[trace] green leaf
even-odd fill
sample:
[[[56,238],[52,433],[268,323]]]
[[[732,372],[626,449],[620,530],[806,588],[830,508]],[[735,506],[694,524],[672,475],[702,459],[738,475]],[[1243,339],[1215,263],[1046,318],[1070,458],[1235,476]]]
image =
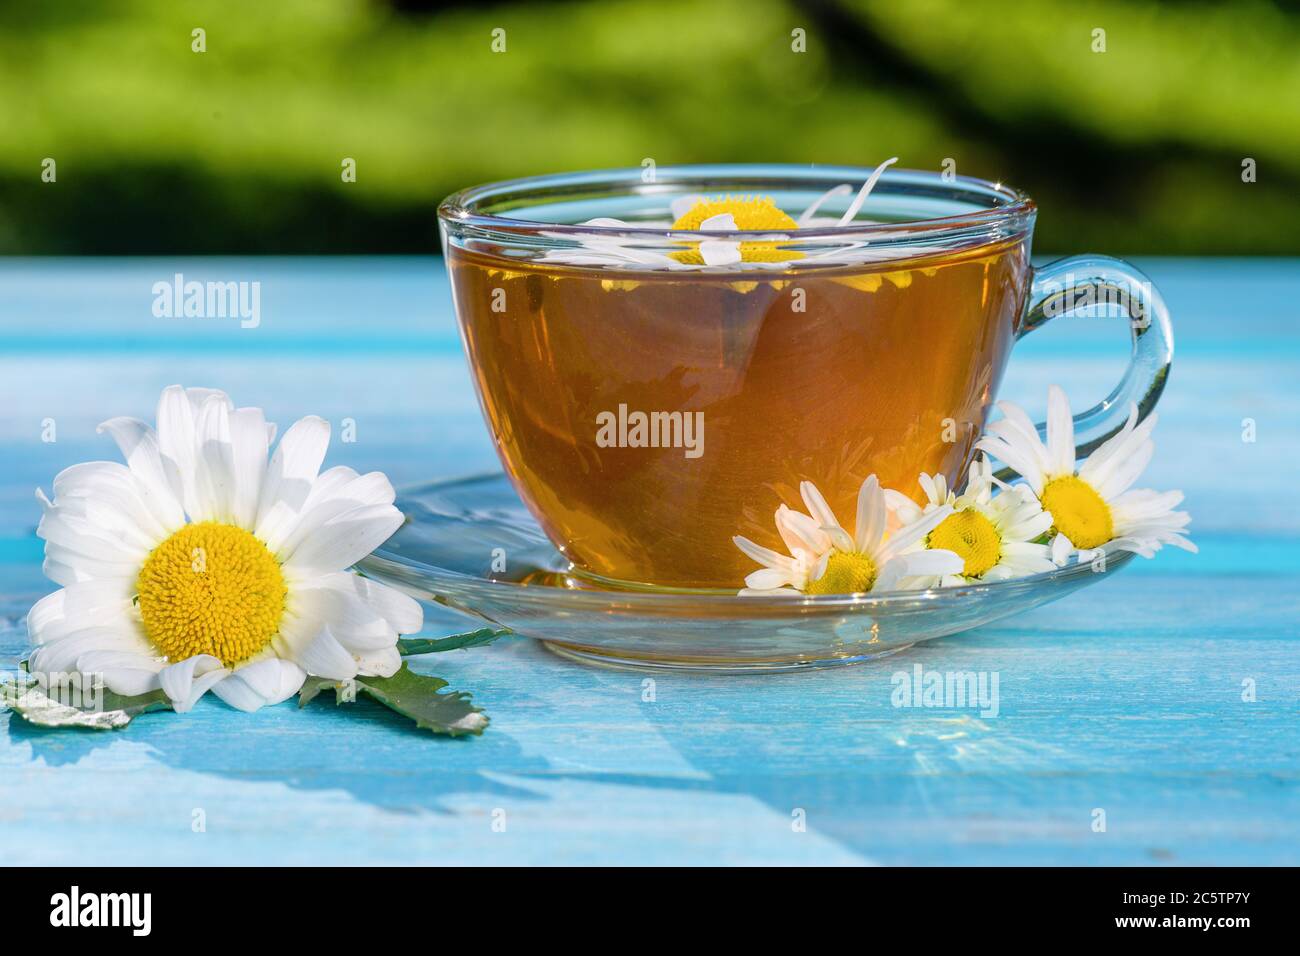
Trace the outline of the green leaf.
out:
[[[336,689],[340,686],[340,682],[318,677],[308,676],[298,694],[298,707],[302,708],[315,699],[320,692],[327,687],[332,687]]]
[[[16,680],[0,684],[0,702],[28,722],[43,727],[103,730],[124,728],[137,716],[150,711],[171,709],[171,704],[165,693],[160,690],[137,696],[118,695],[100,684],[80,696],[81,704],[65,703],[50,696],[33,679],[21,677]]]
[[[491,643],[499,637],[510,634],[509,630],[489,627],[469,632],[431,639],[415,638],[400,638],[397,643],[399,653],[403,656],[411,656],[481,646]]]
[[[457,691],[441,692],[448,683],[440,678],[414,673],[404,661],[398,672],[391,677],[360,677],[347,681],[337,681],[309,676],[299,693],[299,707],[305,706],[327,687],[334,688],[336,705],[354,702],[356,694],[362,694],[415,721],[417,727],[454,737],[469,734],[480,735],[490,721],[481,709],[471,704],[469,694]]]

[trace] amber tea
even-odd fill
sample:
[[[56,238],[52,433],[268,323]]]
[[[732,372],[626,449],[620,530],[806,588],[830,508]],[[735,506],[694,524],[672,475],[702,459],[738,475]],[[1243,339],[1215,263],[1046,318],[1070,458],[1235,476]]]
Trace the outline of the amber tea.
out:
[[[961,249],[876,263],[731,271],[623,270],[510,259],[455,247],[447,249],[456,306],[478,391],[504,466],[522,497],[553,541],[579,568],[606,578],[662,586],[736,588],[754,564],[731,544],[737,533],[779,550],[771,516],[781,502],[798,508],[800,480],[815,480],[837,514],[852,514],[858,487],[873,472],[887,488],[914,489],[919,472],[942,473],[953,483],[964,471],[995,395],[1024,308],[1030,268],[1025,235]]]

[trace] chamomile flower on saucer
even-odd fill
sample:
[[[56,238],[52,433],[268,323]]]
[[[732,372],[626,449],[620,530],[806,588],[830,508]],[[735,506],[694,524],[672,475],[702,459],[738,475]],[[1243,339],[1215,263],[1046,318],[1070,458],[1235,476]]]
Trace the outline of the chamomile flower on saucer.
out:
[[[541,259],[572,265],[611,266],[627,269],[697,270],[727,268],[743,264],[748,268],[783,268],[794,259],[823,265],[843,261],[866,261],[879,257],[863,243],[831,242],[825,251],[805,252],[783,249],[781,240],[741,241],[705,238],[673,253],[662,253],[662,241],[647,242],[629,237],[613,237],[597,232],[577,238],[583,249],[550,250]],[[580,226],[730,233],[748,231],[782,234],[783,239],[801,228],[851,225],[886,168],[898,161],[895,156],[880,164],[862,185],[846,212],[836,219],[816,215],[827,200],[853,192],[848,184],[837,185],[812,202],[796,219],[777,206],[770,197],[755,195],[708,197],[701,195],[678,196],[670,205],[673,222],[628,222],[607,216],[582,222]],[[883,253],[885,257],[899,257],[915,250],[891,248]],[[553,238],[568,239],[561,233],[543,233]]]
[[[362,476],[346,466],[320,470],[329,440],[329,424],[317,417],[302,418],[288,429],[267,461],[275,430],[258,408],[237,408],[222,391],[171,386],[160,395],[156,429],[135,418],[112,418],[99,427],[116,441],[127,463],[91,462],[72,466],[55,477],[53,501],[37,491],[45,509],[37,533],[46,541],[45,573],[62,588],[37,602],[27,620],[35,647],[28,668],[41,682],[68,673],[98,675],[113,692],[133,696],[162,688],[177,711],[186,711],[209,689],[235,708],[250,710],[286,699],[299,690],[308,674],[342,681],[359,675],[389,677],[401,667],[397,635],[419,631],[424,614],[416,600],[347,570],[390,536],[403,523],[388,479],[377,471]]]
[[[739,535],[732,539],[739,549],[764,567],[747,576],[745,594],[761,594],[799,591],[811,595],[863,593],[896,589],[904,579],[959,573],[963,566],[960,556],[945,550],[917,550],[913,547],[953,512],[947,504],[890,534],[886,532],[887,506],[879,481],[874,474],[864,481],[858,495],[855,535],[850,535],[838,522],[821,492],[809,480],[801,483],[800,492],[808,514],[781,506],[776,513],[776,527],[790,553],[785,556]]]
[[[1173,509],[1184,499],[1180,490],[1162,493],[1132,487],[1153,457],[1154,445],[1150,437],[1158,419],[1154,413],[1139,425],[1137,406],[1131,404],[1129,417],[1120,432],[1101,445],[1082,464],[1076,462],[1072,416],[1068,400],[1059,386],[1049,388],[1047,439],[1045,445],[1028,415],[1012,402],[998,403],[1006,417],[990,425],[976,446],[1019,472],[1052,520],[1052,557],[1059,565],[1077,550],[1082,557],[1097,550],[1127,550],[1149,558],[1166,543],[1195,553],[1197,547],[1184,535],[1191,516]]]
[[[1035,541],[1047,532],[1053,522],[1036,497],[1023,488],[1012,487],[995,492],[996,485],[988,459],[978,459],[970,465],[966,487],[960,496],[949,488],[943,475],[920,474],[919,482],[928,500],[921,507],[899,492],[887,491],[887,501],[897,520],[909,524],[945,505],[953,511],[925,537],[924,547],[944,549],[959,555],[965,564],[958,573],[906,582],[913,587],[956,586],[979,581],[995,581],[1055,570],[1048,547]]]

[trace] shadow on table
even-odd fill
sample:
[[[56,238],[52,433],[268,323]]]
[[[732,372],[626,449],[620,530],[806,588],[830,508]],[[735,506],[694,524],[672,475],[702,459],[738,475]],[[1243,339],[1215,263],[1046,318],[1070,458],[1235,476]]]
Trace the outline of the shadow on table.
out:
[[[262,710],[256,717],[237,713],[215,699],[204,698],[189,715],[145,714],[126,729],[115,731],[71,731],[40,728],[10,714],[8,732],[12,742],[29,745],[32,759],[54,768],[74,765],[123,741],[148,746],[151,757],[166,767],[252,783],[275,782],[300,790],[346,792],[355,799],[386,811],[452,813],[449,798],[467,795],[510,801],[543,799],[533,791],[515,786],[491,771],[508,766],[512,772],[546,772],[546,760],[525,756],[512,738],[491,728],[480,738],[439,738],[366,698],[344,706],[334,705],[327,694],[300,710],[289,703]]]
[[[1026,783],[1019,771],[1067,766],[1061,755],[1014,736],[1001,721],[986,722],[973,712],[899,710],[890,705],[891,675],[920,661],[933,668],[950,656],[942,640],[894,660],[839,670],[757,678],[710,678],[658,675],[654,701],[644,701],[645,675],[588,668],[559,660],[532,642],[520,640],[468,653],[483,656],[464,675],[444,674],[498,700],[496,723],[481,738],[438,739],[368,699],[338,707],[323,696],[304,709],[282,704],[246,718],[209,697],[188,715],[146,714],[125,731],[72,733],[39,729],[11,716],[9,736],[30,746],[32,758],[55,767],[75,764],[123,739],[148,746],[152,757],[167,767],[253,783],[276,782],[300,790],[341,792],[388,812],[456,814],[458,803],[550,801],[552,784],[572,781],[682,793],[697,792],[751,797],[792,821],[803,811],[809,829],[867,858],[878,854],[885,820],[905,829],[988,812],[992,820]],[[598,770],[563,770],[535,751],[553,739],[583,741],[572,757]],[[650,752],[667,747],[689,773],[641,771],[624,752]],[[531,752],[505,728],[521,726],[532,714],[536,720],[521,737]],[[963,779],[959,798],[948,787],[955,776]]]

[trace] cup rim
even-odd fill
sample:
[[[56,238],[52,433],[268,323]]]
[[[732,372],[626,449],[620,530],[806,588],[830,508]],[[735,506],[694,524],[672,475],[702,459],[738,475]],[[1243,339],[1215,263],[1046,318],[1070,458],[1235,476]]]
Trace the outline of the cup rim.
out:
[[[701,231],[630,225],[620,226],[552,223],[479,212],[474,208],[485,200],[558,188],[576,192],[603,186],[628,186],[628,193],[651,195],[670,191],[664,187],[700,180],[706,192],[708,180],[751,179],[756,183],[830,181],[862,184],[873,173],[871,168],[827,165],[734,163],[728,164],[657,166],[654,182],[643,182],[641,167],[624,167],[514,178],[467,187],[444,198],[437,210],[439,221],[459,229],[482,230],[516,235],[545,234],[554,238],[611,237],[700,241]],[[779,241],[870,236],[874,243],[910,241],[920,232],[930,239],[1018,219],[1031,220],[1038,206],[1026,193],[1005,183],[958,175],[946,180],[941,172],[892,167],[883,172],[872,193],[907,191],[907,186],[936,189],[963,196],[981,196],[1003,200],[1000,204],[946,216],[878,223],[862,222],[793,230],[708,230],[708,238],[755,241],[764,237]]]

